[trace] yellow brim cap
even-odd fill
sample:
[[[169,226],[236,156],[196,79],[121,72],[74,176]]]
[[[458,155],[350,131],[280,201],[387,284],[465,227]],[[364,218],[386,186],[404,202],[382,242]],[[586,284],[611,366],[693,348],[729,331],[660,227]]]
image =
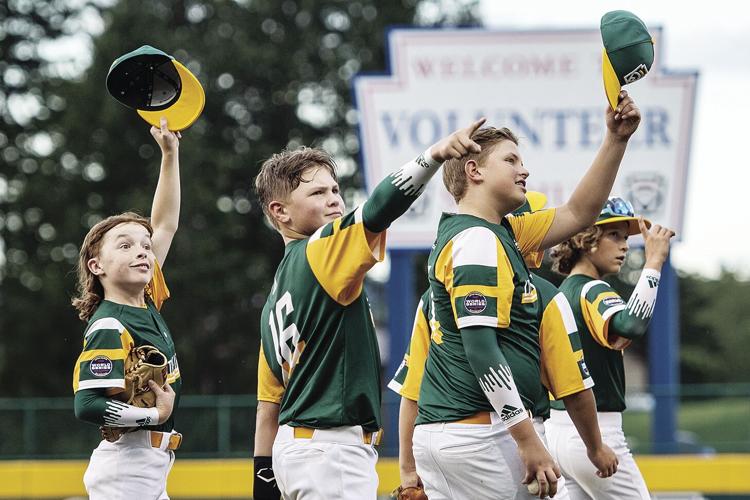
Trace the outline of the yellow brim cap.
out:
[[[628,222],[628,227],[629,235],[633,235],[640,234],[640,228],[638,223],[639,217],[617,216],[614,217],[610,217],[602,220],[597,221],[594,225],[601,225],[610,224],[618,222],[624,221]],[[649,220],[643,219],[645,224],[647,228],[650,228],[652,224]]]
[[[612,109],[615,110],[619,102],[619,96],[621,89],[621,85],[617,76],[607,53],[606,49],[602,49],[602,73],[604,86],[607,97]]]
[[[186,67],[176,60],[171,60],[178,72],[182,83],[182,89],[179,97],[177,101],[166,109],[155,111],[151,111],[137,110],[137,112],[146,122],[157,127],[160,127],[160,117],[166,117],[168,124],[168,129],[172,131],[180,131],[186,129],[196,121],[202,112],[205,104],[205,93],[199,81]]]

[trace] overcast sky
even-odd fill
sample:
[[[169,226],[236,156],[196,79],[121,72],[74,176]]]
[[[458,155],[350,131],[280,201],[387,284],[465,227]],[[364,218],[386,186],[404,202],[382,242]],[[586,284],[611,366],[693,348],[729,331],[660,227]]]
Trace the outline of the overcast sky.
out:
[[[690,159],[684,230],[681,242],[673,245],[673,264],[680,269],[715,275],[723,265],[750,278],[750,224],[747,217],[750,194],[750,161],[747,156],[750,112],[750,4],[723,0],[713,1],[709,4],[696,4],[671,0],[641,1],[578,0],[571,2],[528,0],[523,2],[505,2],[498,0],[484,0],[480,9],[487,27],[498,29],[539,28],[597,28],[602,14],[610,10],[623,9],[636,13],[648,26],[661,26],[663,39],[660,53],[662,67],[672,70],[697,70],[699,74],[693,137]]]

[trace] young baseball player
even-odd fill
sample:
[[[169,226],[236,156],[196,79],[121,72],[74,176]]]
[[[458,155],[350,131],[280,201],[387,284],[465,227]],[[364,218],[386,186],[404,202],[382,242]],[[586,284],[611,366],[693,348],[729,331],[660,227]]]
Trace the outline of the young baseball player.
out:
[[[160,266],[164,263],[178,225],[180,203],[179,158],[179,134],[168,131],[166,119],[162,119],[160,128],[152,127],[150,132],[162,151],[161,169],[152,207],[151,220],[129,212],[109,217],[96,224],[86,235],[80,251],[78,266],[78,295],[72,301],[81,319],[87,322],[82,351],[75,365],[73,377],[74,407],[77,418],[103,427],[104,438],[93,452],[83,481],[90,498],[103,500],[141,498],[168,499],[166,481],[182,436],[174,431],[174,413],[179,397],[181,382],[174,344],[168,328],[159,311],[169,294]],[[131,349],[142,345],[153,345],[169,359],[167,384],[164,390],[152,381],[150,387],[157,397],[154,408],[142,408],[124,403],[116,397],[124,388],[124,361]]]
[[[551,452],[558,462],[567,482],[573,500],[622,500],[650,498],[646,485],[628,448],[623,434],[621,412],[625,410],[625,383],[622,351],[632,342],[645,334],[654,310],[661,268],[668,254],[670,239],[675,234],[670,229],[656,225],[649,230],[650,222],[635,218],[631,204],[620,198],[609,198],[596,223],[558,246],[553,252],[554,268],[567,276],[560,288],[571,304],[588,368],[596,384],[594,388],[599,424],[604,441],[618,454],[619,468],[615,477],[604,479],[597,477],[586,460],[585,452],[567,413],[555,402],[546,428]],[[628,250],[627,237],[639,233],[643,235],[645,245],[646,263],[636,286],[627,304],[601,277],[619,272]]]
[[[616,109],[606,108],[607,131],[595,160],[564,206],[515,217],[505,217],[525,202],[527,171],[524,167],[515,135],[507,129],[483,128],[471,137],[483,150],[460,160],[447,161],[443,171],[444,183],[458,204],[458,214],[444,214],[439,224],[436,242],[428,260],[430,286],[442,343],[432,343],[421,387],[414,439],[414,453],[418,473],[430,498],[515,498],[517,488],[510,458],[519,454],[525,470],[524,484],[537,479],[540,497],[556,494],[559,470],[534,430],[527,410],[533,408],[539,389],[539,296],[522,255],[553,246],[593,223],[611,188],[629,139],[639,124],[640,112],[624,91]]]
[[[550,406],[547,390],[565,401],[574,419],[582,429],[593,463],[600,467],[599,474],[608,475],[616,471],[616,459],[612,451],[602,444],[601,437],[597,429],[595,404],[590,388],[593,384],[586,368],[570,306],[553,284],[536,275],[532,274],[541,302],[542,318],[540,324],[539,337],[542,371],[540,381],[544,383],[539,392],[536,403],[531,411],[535,429],[544,443],[545,439],[543,420],[549,418]],[[434,318],[431,296],[429,288],[421,297],[414,323],[411,339],[402,363],[388,387],[402,396],[399,417],[399,459],[401,482],[399,498],[415,498],[410,495],[422,486],[416,471],[412,447],[414,424],[417,413],[417,401],[431,337],[435,343],[441,343],[441,334]],[[519,214],[543,208],[546,198],[542,193],[528,192],[526,203],[513,214]],[[543,253],[539,252],[524,256],[529,267],[536,268],[541,265]],[[567,499],[567,491],[561,478],[555,498]],[[522,468],[520,458],[516,457],[516,466],[511,469],[519,475],[516,482],[520,487]],[[520,494],[524,497],[525,489]]]
[[[385,255],[385,229],[407,210],[445,160],[478,153],[480,148],[469,137],[484,123],[484,118],[434,144],[426,152],[383,180],[364,204],[346,215],[332,158],[322,150],[307,148],[281,152],[266,160],[254,184],[266,216],[283,237],[286,248],[262,315],[255,444],[255,498],[279,497],[272,487],[274,476],[282,497],[287,499],[318,498],[376,498],[378,480],[375,469],[377,454],[374,448],[380,432],[380,363],[377,342],[369,305],[363,287],[365,273]]]

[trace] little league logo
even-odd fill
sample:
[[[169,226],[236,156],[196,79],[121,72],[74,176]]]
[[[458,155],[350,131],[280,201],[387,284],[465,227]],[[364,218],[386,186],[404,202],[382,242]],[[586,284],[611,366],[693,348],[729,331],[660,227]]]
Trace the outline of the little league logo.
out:
[[[644,77],[649,71],[645,64],[642,63],[633,70],[624,76],[623,79],[626,84],[634,82]]]
[[[113,367],[113,363],[108,357],[104,356],[97,356],[90,362],[89,369],[92,375],[99,377],[104,377],[108,375],[112,372]]]
[[[472,314],[480,314],[486,309],[487,305],[487,299],[482,293],[478,292],[470,292],[464,299],[464,306],[467,311]]]
[[[655,172],[637,172],[626,177],[625,181],[627,192],[627,197],[633,205],[636,212],[646,215],[653,215],[661,211],[663,207],[666,194],[667,183],[665,177]]]

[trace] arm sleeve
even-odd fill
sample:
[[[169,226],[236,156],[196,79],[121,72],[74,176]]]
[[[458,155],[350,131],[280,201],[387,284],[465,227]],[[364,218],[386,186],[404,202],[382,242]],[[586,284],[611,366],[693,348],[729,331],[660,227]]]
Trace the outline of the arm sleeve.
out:
[[[363,216],[365,225],[368,230],[376,233],[384,231],[399,217],[406,212],[423,191],[426,184],[438,170],[442,163],[435,161],[428,150],[393,173],[380,182],[363,206]]]
[[[542,381],[556,400],[592,387],[594,383],[585,364],[581,343],[573,313],[567,300],[562,293],[557,293],[551,301],[545,307],[539,333],[541,353],[541,369]]]
[[[416,312],[410,342],[402,362],[394,377],[388,384],[388,388],[402,396],[413,401],[418,401],[420,388],[429,347],[430,337],[429,314],[430,295],[429,291],[422,296]]]
[[[365,275],[374,264],[384,259],[386,236],[384,232],[375,233],[367,229],[363,222],[363,207],[358,207],[356,210],[321,227],[308,239],[305,251],[308,262],[316,279],[330,297],[343,306],[351,304],[362,292]]]
[[[633,340],[645,335],[654,312],[660,278],[660,272],[652,269],[644,269],[625,308],[614,315],[610,321],[609,332],[624,338]]]
[[[443,248],[435,262],[434,272],[436,279],[442,283],[450,297],[452,310],[456,324],[459,329],[471,326],[486,326],[494,328],[507,328],[510,323],[510,314],[515,286],[513,280],[514,274],[510,261],[501,243],[493,231],[486,227],[474,226],[459,233]]]
[[[515,383],[509,366],[496,340],[496,329],[482,326],[475,326],[461,329],[461,337],[468,361],[484,393],[506,427],[510,427],[528,418]]]
[[[526,256],[534,252],[543,251],[540,245],[550,228],[555,217],[556,209],[553,208],[525,214],[506,216],[513,230],[514,234],[522,255]]]
[[[140,408],[106,397],[102,389],[84,389],[76,392],[74,399],[74,409],[76,417],[81,420],[94,424],[116,427],[140,427],[158,424],[159,418],[158,410],[154,408]]]
[[[76,362],[73,375],[73,392],[83,389],[125,388],[124,373],[124,361],[133,345],[133,339],[122,323],[115,318],[109,317],[96,320],[88,328],[84,336],[83,349]]]
[[[261,344],[258,362],[258,375],[257,398],[259,401],[263,401],[280,404],[284,394],[285,388],[275,375],[271,369],[266,358],[262,344]]]
[[[610,331],[612,318],[625,309],[626,305],[620,296],[608,283],[598,280],[594,280],[587,283],[582,289],[580,299],[582,315],[588,330],[596,342],[605,347],[615,350],[621,350],[627,347],[630,343],[628,339],[620,337],[617,333]]]

